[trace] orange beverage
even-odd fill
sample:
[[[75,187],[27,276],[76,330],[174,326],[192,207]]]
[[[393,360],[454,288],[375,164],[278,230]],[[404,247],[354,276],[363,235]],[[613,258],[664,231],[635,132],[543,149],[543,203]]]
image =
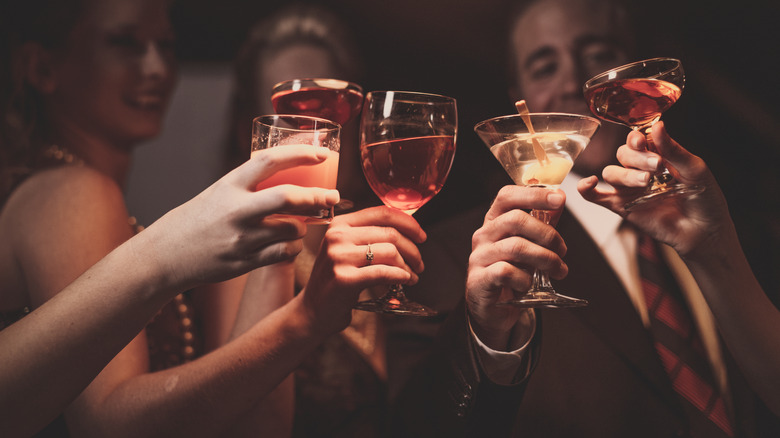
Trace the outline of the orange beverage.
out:
[[[317,164],[309,166],[299,166],[279,171],[257,184],[256,190],[261,190],[281,185],[294,185],[304,187],[316,187],[335,190],[337,180],[340,144],[339,137],[341,125],[321,118],[293,115],[269,115],[258,117],[253,120],[252,145],[252,155],[270,147],[301,146],[318,146],[327,151],[325,160]],[[323,210],[319,210],[308,215],[297,211],[286,216],[299,217],[307,222],[328,223],[333,217],[333,208]]]
[[[286,169],[278,172],[257,185],[257,190],[259,190],[284,184],[288,184],[307,187],[318,187],[330,189],[336,189],[337,174],[339,161],[339,153],[328,149],[327,157],[324,161],[318,164],[310,166],[300,166]],[[260,151],[253,151],[253,155]]]

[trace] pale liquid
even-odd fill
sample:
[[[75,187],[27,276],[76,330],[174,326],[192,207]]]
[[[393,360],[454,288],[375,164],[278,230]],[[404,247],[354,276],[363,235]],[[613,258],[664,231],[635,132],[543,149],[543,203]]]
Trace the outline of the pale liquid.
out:
[[[531,134],[519,134],[514,138],[499,143],[491,147],[491,151],[517,185],[527,185],[553,187],[560,185],[573,166],[573,162],[589,142],[589,138],[580,134],[563,132],[542,132],[533,135],[546,152],[548,160],[544,163],[540,163],[534,154]]]

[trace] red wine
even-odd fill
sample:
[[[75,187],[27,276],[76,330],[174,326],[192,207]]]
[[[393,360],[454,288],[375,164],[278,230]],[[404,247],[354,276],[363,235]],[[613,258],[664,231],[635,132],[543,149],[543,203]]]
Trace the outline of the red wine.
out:
[[[289,90],[278,92],[272,96],[272,104],[276,113],[281,114],[289,114],[310,116],[323,118],[343,125],[357,115],[361,111],[363,97],[360,92],[350,89],[340,89],[320,87],[309,87],[296,90]]]
[[[589,104],[591,111],[602,119],[627,125],[633,128],[642,128],[650,125],[659,119],[662,113],[674,104],[681,95],[682,90],[674,84],[661,80],[641,78],[637,79],[625,79],[608,81],[588,89],[585,93],[585,97]]]
[[[411,214],[437,194],[443,186],[451,167],[455,151],[454,136],[427,136],[412,138],[400,139],[370,144],[361,146],[361,156],[364,173],[370,186],[385,204]]]

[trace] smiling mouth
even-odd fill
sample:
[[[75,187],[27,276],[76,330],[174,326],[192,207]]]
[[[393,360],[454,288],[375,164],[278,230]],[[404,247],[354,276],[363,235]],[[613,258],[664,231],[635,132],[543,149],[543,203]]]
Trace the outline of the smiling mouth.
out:
[[[143,110],[160,110],[164,109],[165,104],[165,100],[162,96],[156,95],[144,95],[140,96],[136,96],[125,99],[129,105],[135,108]]]

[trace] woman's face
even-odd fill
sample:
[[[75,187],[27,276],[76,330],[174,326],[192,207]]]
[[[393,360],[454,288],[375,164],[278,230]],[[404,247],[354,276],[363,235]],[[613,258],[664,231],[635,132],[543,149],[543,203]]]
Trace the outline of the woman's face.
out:
[[[257,60],[258,64],[257,101],[259,112],[263,114],[270,114],[274,112],[271,103],[271,92],[274,85],[286,80],[305,78],[331,78],[342,79],[343,75],[333,61],[331,56],[325,48],[306,43],[294,43],[284,47],[269,56],[262,56]]]
[[[54,53],[53,69],[55,84],[53,91],[44,97],[46,109],[53,120],[68,127],[78,129],[118,145],[130,145],[157,135],[161,128],[165,112],[176,81],[172,30],[168,18],[168,2],[163,0],[87,0],[85,12],[69,35],[65,48]]]

